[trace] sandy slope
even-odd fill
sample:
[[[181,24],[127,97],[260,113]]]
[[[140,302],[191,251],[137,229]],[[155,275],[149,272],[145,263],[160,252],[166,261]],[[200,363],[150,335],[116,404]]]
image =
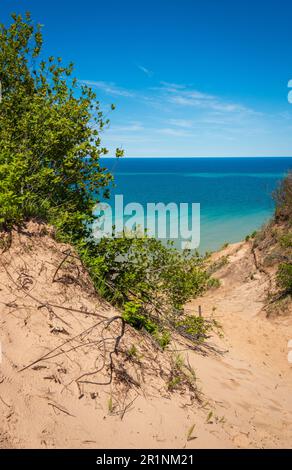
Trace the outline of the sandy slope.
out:
[[[229,247],[222,254],[228,254],[229,263],[217,273],[222,285],[218,290],[210,292],[203,298],[197,300],[191,304],[190,309],[196,310],[197,304],[201,305],[203,313],[207,314],[216,306],[216,317],[224,326],[224,339],[221,346],[228,351],[218,359],[210,358],[206,361],[197,356],[193,358],[206,395],[213,398],[218,416],[223,414],[226,421],[224,427],[234,445],[245,447],[292,447],[292,365],[288,363],[288,341],[292,336],[292,324],[291,311],[283,318],[272,321],[267,319],[262,309],[265,301],[269,281],[265,273],[260,273],[255,269],[253,257],[248,242]]]
[[[118,356],[112,354],[115,370],[112,382],[107,385],[80,383],[77,379],[95,382],[109,382],[111,355],[121,330],[119,321],[115,320],[105,329],[105,321],[119,313],[97,298],[83,268],[77,260],[67,261],[56,274],[56,269],[64,257],[63,251],[69,248],[53,241],[50,236],[41,233],[41,228],[31,225],[25,233],[19,234],[14,233],[11,248],[0,256],[0,336],[3,354],[0,370],[0,447],[92,447],[101,448],[138,447],[142,448],[258,447],[292,447],[292,368],[287,359],[287,342],[292,336],[291,317],[287,316],[276,323],[268,320],[261,313],[267,281],[265,274],[256,272],[249,244],[239,244],[226,249],[230,262],[216,274],[222,279],[222,286],[187,306],[188,310],[197,312],[198,305],[202,306],[203,315],[209,316],[215,306],[214,316],[223,324],[225,338],[212,337],[211,341],[223,353],[203,355],[182,345],[172,345],[172,349],[179,348],[195,369],[203,396],[201,405],[194,399],[191,392],[183,389],[170,393],[166,386],[172,351],[163,354],[153,348],[149,338],[143,338],[128,326],[120,344]],[[128,360],[127,352],[134,343],[139,353],[135,361]],[[21,369],[55,348],[55,352],[22,372]],[[71,339],[85,330],[90,330],[74,340]],[[250,272],[255,272],[254,279],[249,278]],[[106,342],[99,342],[102,334]],[[187,434],[193,429],[189,441]]]

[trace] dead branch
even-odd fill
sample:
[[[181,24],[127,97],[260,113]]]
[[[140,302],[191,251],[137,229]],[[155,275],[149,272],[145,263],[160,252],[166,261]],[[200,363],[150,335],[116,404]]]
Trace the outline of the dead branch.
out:
[[[85,380],[80,380],[86,377],[95,375],[101,371],[105,364],[105,360],[102,367],[92,372],[83,374],[75,380],[79,388],[79,384],[84,383],[98,385],[107,385],[111,384],[112,380],[113,372],[114,368],[113,359],[113,354],[119,355],[118,354],[118,350],[119,344],[125,332],[125,322],[123,318],[119,316],[115,316],[110,319],[105,327],[105,329],[109,327],[109,326],[113,321],[118,320],[121,322],[121,330],[120,335],[117,336],[114,347],[112,351],[110,351],[109,356],[110,363],[109,364],[110,375],[109,380],[108,382],[100,382]]]
[[[18,372],[22,372],[27,369],[31,367],[44,360],[48,359],[52,353],[56,352],[57,350],[61,348],[65,345],[87,333],[91,332],[94,328],[101,324],[104,321],[102,321],[95,324],[89,328],[83,331],[77,335],[65,341],[55,348],[31,363],[19,370]]]
[[[67,415],[72,417],[76,417],[76,416],[68,412],[68,411],[53,403],[48,402],[48,405],[53,407],[54,410],[57,409],[63,413]]]
[[[71,249],[70,250],[69,248],[62,253],[65,254],[65,256],[60,263],[57,268],[53,276],[52,281],[53,283],[58,281],[57,279],[56,281],[56,276],[59,271],[68,258],[71,256]]]

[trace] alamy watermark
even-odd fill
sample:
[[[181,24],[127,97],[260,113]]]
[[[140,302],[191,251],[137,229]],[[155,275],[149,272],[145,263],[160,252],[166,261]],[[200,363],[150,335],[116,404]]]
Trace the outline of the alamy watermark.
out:
[[[169,239],[178,241],[182,249],[197,249],[200,243],[200,203],[178,203],[171,202],[167,204],[160,202],[155,203],[149,202],[144,206],[137,202],[132,202],[125,205],[123,195],[116,195],[114,199],[114,204],[102,203],[98,204],[95,209],[95,214],[97,218],[93,226],[93,234],[96,239],[130,237],[134,236],[141,237],[145,235],[161,240]]]

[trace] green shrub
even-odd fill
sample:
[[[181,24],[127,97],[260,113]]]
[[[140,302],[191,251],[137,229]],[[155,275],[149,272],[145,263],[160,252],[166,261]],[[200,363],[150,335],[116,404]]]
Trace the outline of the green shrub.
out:
[[[142,313],[141,304],[136,302],[130,301],[124,304],[124,310],[122,314],[123,319],[129,324],[135,328],[139,330],[144,329],[151,334],[157,333],[158,328],[156,323]]]
[[[164,329],[164,330],[159,331],[155,332],[153,336],[159,345],[163,350],[168,346],[171,340],[171,335],[170,331]]]
[[[191,339],[197,340],[202,342],[206,341],[205,340],[212,331],[216,330],[220,336],[222,333],[222,328],[220,324],[216,320],[212,318],[210,319],[206,319],[200,316],[189,315],[184,317],[176,322],[176,328],[185,336]]]
[[[151,238],[145,237],[118,238],[114,239],[104,238],[97,244],[88,244],[84,247],[81,246],[79,251],[95,282],[97,289],[102,288],[109,300],[115,298],[115,302],[120,305],[130,300],[137,300],[144,304],[148,303],[158,308],[162,305],[167,306],[171,311],[181,310],[186,301],[193,297],[202,293],[212,282],[209,275],[204,271],[204,259],[197,254],[192,254],[188,251],[180,252],[170,244],[164,246],[161,241]]]
[[[33,217],[54,225],[60,238],[73,242],[89,234],[88,225],[93,219],[92,213],[97,198],[101,195],[108,196],[108,185],[113,177],[100,166],[100,157],[107,153],[107,149],[101,146],[99,133],[108,121],[103,119],[103,114],[92,90],[86,86],[79,87],[76,80],[72,77],[73,65],[63,66],[60,58],[51,57],[46,61],[42,60],[41,53],[43,40],[40,26],[34,26],[28,12],[24,19],[19,15],[12,15],[13,22],[9,28],[0,23],[0,62],[2,93],[0,108],[0,228],[7,228]]]
[[[292,223],[292,171],[290,171],[286,177],[282,180],[278,188],[274,193],[274,197],[276,204],[276,209],[275,214],[276,220],[287,220]]]
[[[202,293],[216,282],[204,271],[204,259],[196,253],[192,255],[189,251],[181,252],[177,251],[171,244],[164,245],[158,240],[146,236],[136,237],[132,233],[133,237],[112,239],[102,238],[98,244],[88,243],[79,247],[80,256],[88,270],[97,290],[112,303],[122,308],[124,320],[136,329],[143,329],[150,333],[163,349],[170,343],[172,319],[180,316],[183,310],[183,305],[192,298]]]
[[[292,264],[290,263],[281,263],[278,269],[277,274],[277,282],[278,286],[286,293],[292,294]]]
[[[281,236],[279,241],[280,241],[281,246],[285,248],[292,248],[292,233],[289,233],[289,232]]]
[[[143,329],[151,334],[161,348],[165,349],[168,344],[170,343],[171,337],[170,331],[161,328],[157,321],[151,319],[145,310],[144,311],[140,302],[129,301],[124,304],[124,310],[122,316],[125,321],[136,329],[140,330]]]

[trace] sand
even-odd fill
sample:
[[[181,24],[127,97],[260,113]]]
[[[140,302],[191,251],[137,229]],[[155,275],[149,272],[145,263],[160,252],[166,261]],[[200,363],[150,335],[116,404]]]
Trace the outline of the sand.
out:
[[[120,343],[118,356],[110,354],[121,331],[119,320],[113,320],[108,328],[104,328],[106,320],[116,316],[120,313],[98,298],[84,269],[78,260],[70,258],[56,271],[70,247],[55,242],[45,228],[32,223],[22,234],[14,232],[11,247],[0,256],[0,337],[2,349],[2,362],[0,366],[0,448],[267,448],[292,447],[292,365],[288,361],[288,340],[292,338],[292,316],[287,315],[275,320],[267,319],[263,310],[268,280],[266,274],[256,270],[249,242],[230,246],[214,257],[228,256],[229,262],[215,274],[221,279],[221,286],[185,306],[188,311],[197,313],[199,304],[205,317],[214,316],[223,325],[224,337],[212,336],[208,342],[221,353],[191,351],[187,345],[172,344],[167,354],[157,351],[149,340],[128,326]],[[169,359],[177,348],[195,369],[202,399],[199,403],[185,388],[170,393],[166,385],[169,372]],[[127,359],[127,353],[134,344],[138,352],[134,362]],[[105,385],[79,383],[83,380],[109,383]],[[116,372],[110,384],[112,356]],[[46,354],[50,355],[22,371],[26,367]],[[99,343],[102,334],[106,342]],[[89,329],[75,340],[71,339]]]

